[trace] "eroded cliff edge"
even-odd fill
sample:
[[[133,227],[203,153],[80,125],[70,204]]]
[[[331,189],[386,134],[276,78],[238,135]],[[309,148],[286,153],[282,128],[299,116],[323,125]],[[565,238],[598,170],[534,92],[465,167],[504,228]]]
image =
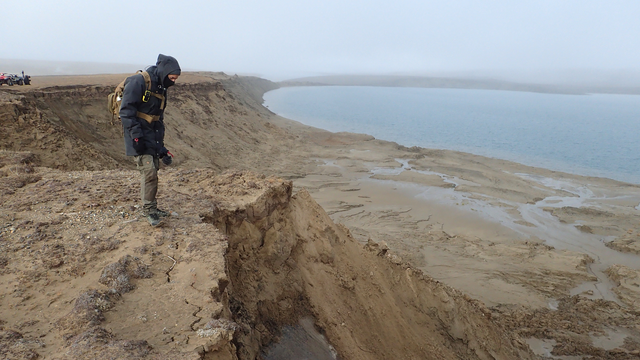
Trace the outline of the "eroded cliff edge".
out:
[[[221,171],[228,168],[265,170],[275,166],[297,169],[288,159],[286,149],[296,137],[270,123],[268,118],[272,114],[261,105],[263,92],[278,86],[267,80],[251,77],[228,76],[220,73],[207,73],[202,75],[187,74],[185,82],[171,89],[166,112],[166,135],[165,142],[176,156],[174,165],[187,168],[208,167]],[[67,170],[92,170],[132,168],[133,161],[125,156],[121,125],[118,119],[112,119],[106,108],[106,98],[124,76],[124,74],[93,78],[98,84],[55,86],[0,90],[0,125],[4,131],[0,141],[0,149],[12,151],[30,151],[34,156],[32,161],[35,165]]]
[[[373,242],[362,247],[343,226],[335,225],[305,190],[292,195],[292,182],[247,172],[229,172],[216,177],[211,170],[163,171],[164,202],[173,213],[158,229],[138,220],[130,205],[135,195],[136,172],[128,171],[62,172],[40,168],[26,183],[3,196],[2,219],[12,225],[2,231],[2,307],[0,319],[21,325],[2,330],[3,350],[19,358],[93,358],[258,359],[262,348],[276,339],[282,326],[295,323],[301,316],[312,316],[342,359],[431,358],[448,359],[500,359],[529,358],[528,346],[491,321],[491,312],[480,303],[412,268],[382,246]]]

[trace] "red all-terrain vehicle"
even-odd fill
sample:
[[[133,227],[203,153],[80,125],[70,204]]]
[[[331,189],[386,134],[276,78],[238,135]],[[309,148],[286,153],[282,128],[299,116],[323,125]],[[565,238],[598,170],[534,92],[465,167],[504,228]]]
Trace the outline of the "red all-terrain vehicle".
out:
[[[4,84],[6,84],[10,86],[14,85],[13,84],[12,76],[10,74],[0,73],[0,86]]]

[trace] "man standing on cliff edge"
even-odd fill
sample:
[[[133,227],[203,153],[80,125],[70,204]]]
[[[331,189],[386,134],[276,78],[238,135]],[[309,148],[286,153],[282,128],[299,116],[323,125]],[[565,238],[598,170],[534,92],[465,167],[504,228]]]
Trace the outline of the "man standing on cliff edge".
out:
[[[158,182],[159,159],[166,165],[172,164],[172,154],[164,146],[164,111],[166,104],[167,88],[173,85],[181,73],[180,66],[174,57],[159,54],[156,65],[147,68],[146,72],[138,73],[126,79],[119,114],[122,121],[126,153],[127,156],[134,156],[134,160],[141,175],[141,195],[144,215],[152,226],[160,224],[161,218],[170,215],[166,212],[158,209],[156,198]]]

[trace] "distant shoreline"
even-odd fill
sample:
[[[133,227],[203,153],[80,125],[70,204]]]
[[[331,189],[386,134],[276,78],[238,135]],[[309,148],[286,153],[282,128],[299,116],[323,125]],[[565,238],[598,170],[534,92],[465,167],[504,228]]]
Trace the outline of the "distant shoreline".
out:
[[[472,89],[515,91],[558,94],[584,95],[593,94],[611,94],[640,95],[640,87],[600,86],[574,85],[532,84],[512,82],[497,80],[479,80],[458,78],[436,77],[408,76],[380,75],[336,75],[330,76],[304,77],[278,82],[279,87],[310,86],[359,86],[437,88]]]
[[[540,155],[524,154],[514,151],[507,151],[503,149],[493,149],[477,147],[470,145],[461,147],[457,146],[444,146],[435,144],[427,145],[409,141],[392,136],[388,133],[382,134],[371,129],[365,130],[355,127],[333,127],[329,124],[337,125],[329,121],[323,127],[322,122],[303,122],[302,118],[293,118],[291,114],[284,112],[276,112],[278,115],[311,127],[317,128],[332,132],[345,132],[365,134],[380,140],[392,142],[406,148],[421,148],[427,150],[439,150],[463,152],[489,158],[514,162],[533,167],[582,176],[608,179],[628,184],[640,185],[640,178],[627,172],[604,169],[594,166],[590,167],[584,164],[572,162],[566,159],[546,158]],[[270,111],[278,110],[276,104],[269,104],[269,100],[263,96],[267,101],[262,105],[269,106]],[[439,89],[465,90],[461,88],[432,88]],[[323,85],[316,86],[347,86],[345,85]],[[370,119],[377,118],[372,113]],[[467,89],[471,90],[487,90],[485,89]],[[558,93],[545,93],[549,95]]]

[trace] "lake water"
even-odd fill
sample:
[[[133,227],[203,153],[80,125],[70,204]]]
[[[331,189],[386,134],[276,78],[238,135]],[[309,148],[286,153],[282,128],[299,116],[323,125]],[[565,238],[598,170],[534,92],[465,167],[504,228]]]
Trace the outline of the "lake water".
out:
[[[322,87],[292,87],[275,90],[264,94],[265,105],[278,115],[333,132],[344,131],[369,134],[379,139],[393,141],[405,146],[455,150],[519,162],[528,165],[578,174],[604,177],[640,184],[640,96],[628,95],[572,95],[484,90],[326,86]]]

